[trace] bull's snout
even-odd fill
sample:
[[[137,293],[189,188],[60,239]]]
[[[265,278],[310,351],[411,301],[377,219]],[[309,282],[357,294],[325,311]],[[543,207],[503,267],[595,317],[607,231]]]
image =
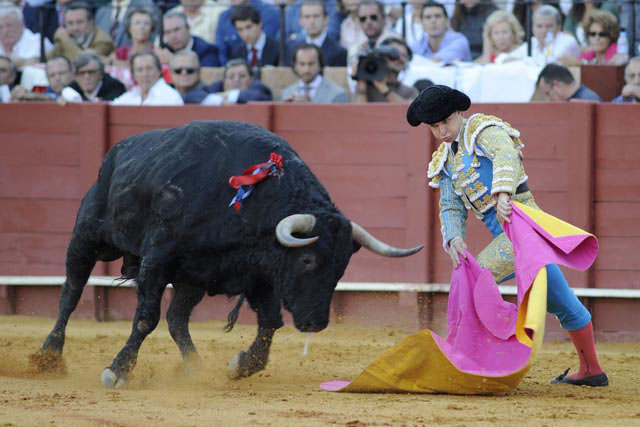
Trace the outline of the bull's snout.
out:
[[[324,322],[320,323],[312,321],[307,321],[302,324],[297,328],[302,332],[318,332],[323,330],[324,329],[328,326],[328,322]]]

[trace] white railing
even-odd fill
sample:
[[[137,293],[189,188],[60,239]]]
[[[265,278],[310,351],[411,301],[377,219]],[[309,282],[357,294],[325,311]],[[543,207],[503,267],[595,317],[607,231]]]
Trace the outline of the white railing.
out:
[[[407,283],[385,282],[339,282],[336,291],[345,292],[409,292],[432,293],[448,293],[451,285],[443,283]],[[61,286],[65,280],[65,276],[0,276],[0,285],[17,286]],[[577,297],[598,298],[611,298],[634,299],[640,298],[640,289],[580,288],[572,288]],[[136,284],[133,280],[123,281],[113,276],[91,276],[87,285],[92,286],[117,287],[132,287]],[[498,285],[501,295],[517,295],[517,286],[508,286]]]

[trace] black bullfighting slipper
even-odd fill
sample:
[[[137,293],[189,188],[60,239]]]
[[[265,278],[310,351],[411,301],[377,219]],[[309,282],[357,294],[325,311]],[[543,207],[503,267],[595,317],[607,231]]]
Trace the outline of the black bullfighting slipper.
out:
[[[590,377],[579,379],[572,379],[567,377],[569,370],[568,368],[564,373],[553,379],[551,381],[552,384],[563,383],[573,385],[583,386],[598,387],[608,386],[609,383],[608,378],[605,372]]]

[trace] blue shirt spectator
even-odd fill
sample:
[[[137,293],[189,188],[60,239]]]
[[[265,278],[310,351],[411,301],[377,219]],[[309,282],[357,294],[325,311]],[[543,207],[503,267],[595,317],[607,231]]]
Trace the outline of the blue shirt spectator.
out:
[[[434,52],[429,43],[429,35],[424,34],[421,40],[414,45],[413,52],[431,59],[438,59],[445,63],[457,60],[467,61],[471,61],[471,53],[469,44],[467,38],[461,34],[448,29],[437,51]]]
[[[220,63],[224,65],[228,61],[231,56],[232,49],[243,44],[242,40],[239,37],[231,19],[232,7],[220,15],[216,32],[216,43],[219,48],[219,53]],[[234,6],[245,5],[250,5],[257,9],[261,17],[263,30],[266,35],[274,39],[279,39],[280,23],[279,10],[272,5],[264,3],[260,0],[233,0]]]
[[[421,20],[424,31],[422,38],[417,41],[412,47],[414,53],[438,62],[450,63],[456,60],[471,61],[471,52],[468,40],[463,34],[454,32],[450,28],[450,22],[445,7],[441,4],[434,1],[429,1],[423,5],[421,15]]]

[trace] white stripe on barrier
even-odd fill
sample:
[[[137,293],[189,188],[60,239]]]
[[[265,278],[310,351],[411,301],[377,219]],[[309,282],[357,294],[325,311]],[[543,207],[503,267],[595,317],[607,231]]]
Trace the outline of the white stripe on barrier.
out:
[[[339,282],[336,291],[347,292],[411,292],[434,293],[449,293],[450,284],[434,283],[423,284],[419,283],[345,282]],[[0,285],[19,286],[49,286],[62,285],[65,280],[65,276],[0,276]],[[616,298],[635,299],[640,298],[640,289],[579,288],[572,288],[576,296],[594,298]],[[133,287],[136,283],[132,280],[124,282],[113,276],[91,276],[87,284],[91,286],[120,287]],[[499,285],[500,293],[504,295],[517,295],[517,286],[505,286]]]

